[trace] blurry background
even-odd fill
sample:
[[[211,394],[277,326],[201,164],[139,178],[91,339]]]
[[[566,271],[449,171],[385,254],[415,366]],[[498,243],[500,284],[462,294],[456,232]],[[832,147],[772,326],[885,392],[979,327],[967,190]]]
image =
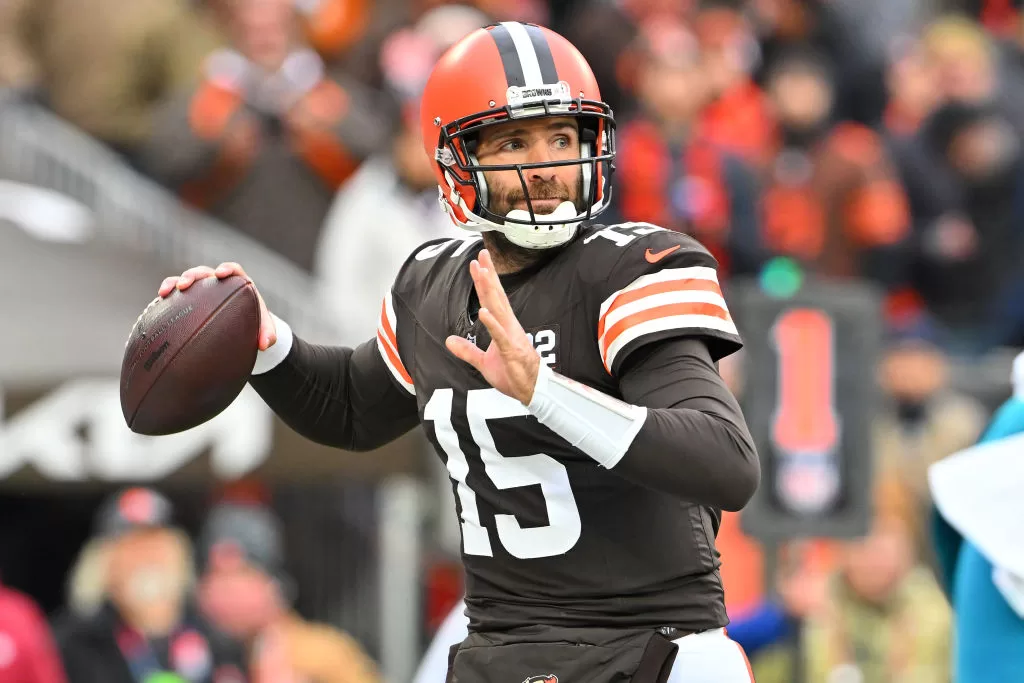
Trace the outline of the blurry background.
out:
[[[92,600],[83,600],[74,569],[95,542],[113,558],[148,552],[121,543],[171,524],[196,579],[179,587],[185,603],[213,601],[230,626],[239,614],[267,613],[223,597],[259,595],[302,624],[299,637],[342,657],[332,670],[309,680],[369,680],[371,667],[392,683],[407,683],[435,627],[461,596],[458,531],[449,479],[417,433],[371,455],[327,451],[290,433],[249,390],[215,421],[186,434],[153,440],[128,433],[118,408],[117,373],[127,332],[163,277],[191,265],[236,260],[246,266],[273,310],[311,341],[357,344],[373,334],[380,298],[407,252],[427,238],[458,234],[441,211],[418,131],[418,95],[437,56],[461,35],[498,19],[546,24],[575,42],[592,64],[619,130],[614,206],[600,221],[647,221],[695,235],[714,252],[748,348],[720,368],[744,403],[766,467],[763,489],[743,514],[726,516],[719,537],[734,637],[744,642],[760,682],[824,681],[837,666],[856,659],[867,681],[948,681],[949,608],[935,580],[927,526],[927,465],[975,442],[993,408],[1009,394],[1009,361],[1024,344],[1024,29],[1018,0],[512,0],[452,4],[436,0],[0,0],[0,582],[31,600],[50,624],[65,662],[95,634],[98,603],[131,611],[135,596],[102,571]],[[146,485],[165,496],[174,521],[142,517],[115,535],[97,521],[128,485]],[[229,525],[244,559],[210,564],[202,529],[226,505],[241,506],[266,523]],[[258,679],[249,651],[228,668],[193,666],[193,681]],[[253,618],[233,636],[274,661],[272,619]],[[167,647],[172,664],[190,651],[176,635]],[[82,666],[71,680],[114,680]],[[114,634],[123,656],[135,652]]]

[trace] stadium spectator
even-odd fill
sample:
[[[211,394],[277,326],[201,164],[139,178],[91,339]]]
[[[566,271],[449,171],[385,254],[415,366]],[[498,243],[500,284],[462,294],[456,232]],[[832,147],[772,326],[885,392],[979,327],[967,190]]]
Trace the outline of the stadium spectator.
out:
[[[888,94],[888,102],[883,118],[884,127],[892,135],[902,137],[914,134],[943,100],[936,65],[926,52],[921,41],[915,37],[904,37],[894,42],[891,47],[886,77]]]
[[[192,80],[204,56],[218,44],[217,32],[187,0],[133,0],[129,4],[118,0],[11,0],[0,5],[0,84],[35,90],[56,113],[134,161],[140,147],[153,132],[153,116],[161,101]]]
[[[1017,85],[1021,77],[1020,66],[1011,61],[1001,62],[996,42],[978,23],[962,15],[945,15],[937,18],[925,27],[922,39],[928,57],[936,67],[941,94],[945,101],[967,104],[992,106],[1013,122],[1018,132],[1024,131],[1024,96]]]
[[[706,4],[694,19],[694,30],[700,45],[703,66],[711,91],[711,98],[700,114],[699,129],[708,140],[744,158],[749,163],[761,171],[770,159],[775,122],[765,92],[753,81],[753,74],[759,64],[760,52],[751,26],[742,13],[726,0],[717,0]]]
[[[325,60],[329,61],[343,55],[358,41],[362,38],[369,24],[372,3],[362,0],[293,0],[300,14],[302,26],[309,43]]]
[[[722,270],[733,274],[754,272],[760,264],[761,255],[757,214],[757,195],[755,174],[742,159],[699,134],[697,117],[711,96],[711,85],[701,62],[700,48],[694,35],[682,22],[666,19],[653,19],[641,27],[641,34],[632,47],[632,67],[621,76],[633,85],[640,107],[639,114],[619,127],[615,202],[609,222],[623,220],[649,222],[694,235],[716,256]]]
[[[315,265],[326,309],[332,312],[344,334],[342,342],[356,344],[376,328],[380,315],[379,304],[403,262],[417,245],[437,237],[470,238],[470,234],[456,228],[439,204],[431,160],[423,153],[422,135],[419,124],[419,98],[431,66],[452,41],[489,22],[487,16],[470,7],[446,6],[429,11],[415,25],[395,31],[383,44],[380,61],[390,92],[402,109],[398,129],[389,144],[368,159],[340,191],[325,222]],[[443,25],[445,32],[435,30]]]
[[[7,586],[0,585],[0,681],[7,683],[67,683],[62,663],[45,616],[36,604],[26,595]]]
[[[759,38],[762,57],[756,76],[758,82],[765,86],[773,71],[795,50],[807,50],[816,54],[822,68],[834,75],[834,112],[837,118],[870,125],[877,121],[884,107],[885,94],[882,73],[883,56],[872,49],[872,39],[879,34],[879,27],[872,24],[867,31],[860,31],[842,2],[822,2],[818,0],[748,0],[741,3],[747,10]],[[885,0],[886,5],[893,6],[897,0]]]
[[[881,139],[871,130],[853,122],[836,120],[834,78],[820,55],[801,48],[777,59],[766,85],[778,122],[774,161],[767,174],[762,210],[765,247],[774,254],[795,258],[817,275],[832,278],[866,277],[888,288],[906,282],[904,243],[911,230],[907,199]]]
[[[986,417],[985,409],[978,401],[955,390],[949,383],[949,360],[936,343],[934,334],[919,317],[891,326],[887,348],[880,363],[879,380],[884,396],[875,423],[875,448],[878,476],[893,477],[907,492],[909,507],[907,521],[913,534],[918,559],[933,562],[926,520],[931,504],[926,473],[931,464],[974,443],[982,431]]]
[[[82,600],[86,591],[79,586],[77,607],[95,607],[94,611],[70,612],[55,629],[69,683],[139,683],[161,676],[175,676],[190,683],[237,683],[245,680],[237,646],[213,631],[192,609],[190,595],[192,572],[190,548],[186,535],[172,525],[171,502],[150,488],[125,489],[108,499],[97,515],[98,553],[90,558],[95,575],[91,577],[81,574],[78,578],[98,580],[97,601]]]
[[[906,37],[892,44],[886,77],[889,98],[882,122],[882,131],[906,192],[913,224],[911,242],[913,246],[911,259],[921,252],[921,241],[929,235],[947,235],[940,242],[956,243],[956,234],[971,234],[974,229],[969,218],[963,214],[956,181],[947,173],[942,172],[933,152],[921,135],[921,131],[931,116],[944,102],[937,65],[918,37]],[[915,284],[912,276],[910,285]]]
[[[840,556],[838,572],[833,576],[824,610],[810,618],[804,634],[807,662],[807,680],[824,682],[861,681],[868,683],[895,681],[910,683],[943,683],[950,680],[948,655],[951,645],[949,608],[931,572],[916,562],[911,527],[908,521],[911,504],[900,483],[882,478],[877,484],[876,518],[872,530],[865,538],[845,544]]]
[[[304,43],[293,0],[228,0],[223,15],[232,46],[208,57],[196,87],[168,102],[160,113],[159,122],[147,144],[144,165],[151,174],[179,192],[185,201],[210,212],[305,269],[311,270],[323,222],[335,194],[368,155],[378,150],[383,142],[382,112],[376,96],[353,83],[342,84],[327,76],[321,57]]]
[[[1024,233],[1019,229],[1024,219],[1024,206],[1020,201],[1024,187],[1024,161],[1021,140],[1007,116],[994,104],[951,101],[935,112],[921,133],[937,161],[932,173],[948,173],[955,183],[955,199],[967,220],[959,222],[955,231],[940,222],[919,238],[915,283],[929,310],[946,329],[943,344],[959,353],[979,354],[1001,345],[1024,346],[1024,277],[1019,270],[1024,258]]]
[[[201,573],[199,592],[200,604],[205,614],[222,630],[246,644],[252,683],[375,683],[380,680],[375,664],[352,638],[328,626],[306,622],[291,610],[289,603],[296,587],[284,569],[283,540],[278,521],[267,508],[223,502],[211,509],[199,537]]]

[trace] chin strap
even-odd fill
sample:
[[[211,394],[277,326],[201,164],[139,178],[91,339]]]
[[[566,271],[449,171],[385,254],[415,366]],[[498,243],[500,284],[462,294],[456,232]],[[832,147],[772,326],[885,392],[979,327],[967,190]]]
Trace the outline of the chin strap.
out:
[[[564,201],[549,214],[543,214],[544,220],[557,220],[564,219],[565,223],[547,224],[526,224],[514,222],[507,222],[497,228],[514,244],[527,249],[540,249],[558,246],[567,242],[573,237],[580,222],[575,206],[572,202]],[[531,220],[530,212],[523,209],[513,209],[507,213],[506,217],[515,221],[527,222]]]

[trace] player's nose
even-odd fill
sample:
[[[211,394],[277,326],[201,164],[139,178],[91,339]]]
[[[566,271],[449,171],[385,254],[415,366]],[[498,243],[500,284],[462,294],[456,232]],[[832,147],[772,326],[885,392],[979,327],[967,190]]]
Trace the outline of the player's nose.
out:
[[[539,181],[551,181],[555,179],[557,171],[557,166],[538,166],[527,169],[526,174],[530,180]],[[548,163],[554,161],[552,155],[546,152],[532,153],[528,163],[541,164]]]

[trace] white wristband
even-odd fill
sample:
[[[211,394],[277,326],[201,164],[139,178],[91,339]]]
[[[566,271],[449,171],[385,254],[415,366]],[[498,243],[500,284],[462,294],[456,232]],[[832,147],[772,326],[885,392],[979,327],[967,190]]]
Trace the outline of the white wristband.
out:
[[[612,469],[622,458],[646,420],[647,408],[628,404],[556,373],[542,362],[539,369],[537,381],[528,410],[543,424],[606,468]]]
[[[270,313],[275,325],[277,337],[276,343],[265,351],[259,351],[251,375],[259,375],[268,372],[285,360],[293,346],[293,331],[285,321]]]

